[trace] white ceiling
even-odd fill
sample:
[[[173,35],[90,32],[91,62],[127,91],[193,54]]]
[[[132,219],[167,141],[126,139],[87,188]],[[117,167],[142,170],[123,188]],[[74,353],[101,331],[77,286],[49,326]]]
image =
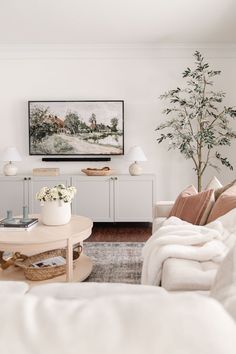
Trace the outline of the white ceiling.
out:
[[[157,44],[180,43],[236,43],[236,0],[230,0],[0,0],[0,45],[23,44],[21,45],[42,44],[125,44],[153,43]]]

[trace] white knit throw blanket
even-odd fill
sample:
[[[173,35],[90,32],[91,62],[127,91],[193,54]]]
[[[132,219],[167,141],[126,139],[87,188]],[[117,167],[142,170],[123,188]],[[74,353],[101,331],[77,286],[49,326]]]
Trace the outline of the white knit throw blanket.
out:
[[[192,225],[175,217],[172,217],[163,222],[162,226],[154,233],[146,243],[143,249],[142,256],[143,254],[142,284],[151,285],[160,285],[162,273],[162,268],[165,261],[169,258],[175,258],[191,260],[202,262],[211,261],[218,263],[220,263],[228,251],[235,239],[236,231],[236,208],[222,217],[211,223],[205,226]]]

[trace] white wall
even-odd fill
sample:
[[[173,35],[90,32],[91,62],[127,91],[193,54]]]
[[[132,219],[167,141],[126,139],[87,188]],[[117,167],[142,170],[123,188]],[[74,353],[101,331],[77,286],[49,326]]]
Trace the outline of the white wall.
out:
[[[9,48],[0,48],[0,150],[10,145],[16,145],[23,157],[23,161],[18,164],[20,174],[29,173],[35,167],[60,167],[62,173],[80,173],[81,167],[110,165],[116,172],[127,173],[129,164],[124,157],[112,157],[111,163],[83,163],[79,162],[63,163],[42,163],[41,157],[30,157],[28,153],[28,123],[27,100],[73,100],[94,99],[98,100],[121,99],[125,100],[125,152],[131,146],[137,144],[142,147],[149,160],[143,164],[144,171],[157,174],[157,199],[172,199],[185,185],[196,182],[191,162],[186,160],[176,152],[168,152],[166,146],[157,144],[155,128],[163,118],[162,111],[164,103],[158,99],[159,95],[168,89],[181,85],[181,72],[193,62],[191,56],[196,48],[175,48],[171,49],[145,48],[86,49],[78,50],[60,48],[54,51],[44,48],[38,49],[32,48],[13,50]],[[202,48],[202,52],[216,69],[224,71],[217,81],[217,87],[227,92],[226,104],[236,105],[236,53],[234,48]],[[222,167],[221,173],[217,175],[224,183],[235,177],[235,172],[230,172]],[[227,150],[236,169],[235,144],[233,148]],[[206,179],[216,172],[209,170]]]

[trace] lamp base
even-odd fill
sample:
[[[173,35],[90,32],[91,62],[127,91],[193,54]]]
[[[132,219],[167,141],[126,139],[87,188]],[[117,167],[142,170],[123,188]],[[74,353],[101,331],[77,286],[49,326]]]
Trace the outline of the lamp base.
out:
[[[17,174],[17,170],[18,170],[16,166],[13,164],[11,163],[13,162],[8,162],[10,163],[5,164],[3,170],[4,175],[9,176],[15,176]]]
[[[130,175],[133,176],[138,176],[142,174],[142,167],[136,162],[134,162],[134,163],[130,165],[129,170]]]

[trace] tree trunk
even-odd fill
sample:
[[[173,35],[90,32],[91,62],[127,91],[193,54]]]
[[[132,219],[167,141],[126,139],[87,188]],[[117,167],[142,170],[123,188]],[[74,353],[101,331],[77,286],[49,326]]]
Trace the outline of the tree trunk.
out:
[[[201,138],[198,148],[198,167],[197,171],[198,181],[198,192],[201,192],[202,186],[202,177],[201,179],[202,175],[202,140]],[[201,133],[202,129],[201,123],[200,122],[199,130]]]
[[[202,176],[201,175],[197,175],[198,183],[198,192],[201,192],[202,188]]]

